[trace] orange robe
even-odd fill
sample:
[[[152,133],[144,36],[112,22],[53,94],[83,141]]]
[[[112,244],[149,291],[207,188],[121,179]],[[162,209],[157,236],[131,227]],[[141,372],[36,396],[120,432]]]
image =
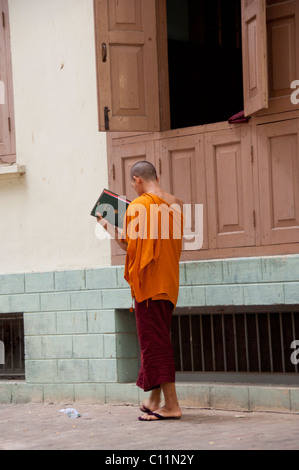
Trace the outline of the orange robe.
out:
[[[128,244],[125,268],[125,278],[131,287],[132,296],[139,303],[147,299],[157,300],[162,299],[171,301],[175,308],[177,302],[179,287],[179,263],[182,247],[183,217],[179,209],[168,204],[156,195],[146,193],[133,201],[128,208],[125,220],[124,235]]]

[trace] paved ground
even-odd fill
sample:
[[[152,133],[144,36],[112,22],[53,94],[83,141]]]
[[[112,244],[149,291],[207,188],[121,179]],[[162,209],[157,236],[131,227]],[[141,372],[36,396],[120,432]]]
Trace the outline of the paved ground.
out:
[[[179,421],[141,422],[137,419],[140,414],[138,406],[76,405],[75,407],[83,416],[74,420],[59,411],[72,405],[42,404],[19,405],[0,405],[0,450],[47,450],[162,450],[212,450],[217,449],[240,450],[281,450],[299,450],[299,414],[267,413],[263,412],[243,413],[213,410],[191,409],[183,409],[183,418]]]

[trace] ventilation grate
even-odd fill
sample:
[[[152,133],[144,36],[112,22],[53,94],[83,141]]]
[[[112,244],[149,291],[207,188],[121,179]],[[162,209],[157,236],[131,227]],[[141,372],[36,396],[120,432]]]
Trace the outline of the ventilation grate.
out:
[[[4,362],[4,364],[0,364],[0,379],[16,378],[21,379],[25,378],[24,340],[24,333],[23,314],[13,314],[11,315],[0,315],[0,336],[1,346],[4,347],[4,361],[2,357],[0,362]]]
[[[292,342],[299,339],[299,312],[288,312],[276,313],[250,313],[177,315],[173,317],[171,334],[174,350],[176,370],[182,372],[193,371],[245,372],[298,373],[298,365],[294,359],[294,350],[291,346]]]

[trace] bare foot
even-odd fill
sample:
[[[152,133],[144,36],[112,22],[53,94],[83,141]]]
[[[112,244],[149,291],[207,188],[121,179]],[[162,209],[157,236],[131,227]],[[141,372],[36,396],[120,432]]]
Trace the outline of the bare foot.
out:
[[[149,399],[147,399],[143,401],[140,408],[143,411],[148,410],[151,412],[152,412],[158,408],[160,403],[160,401],[156,401]]]
[[[160,408],[156,409],[153,413],[155,414],[146,414],[142,416],[141,415],[141,420],[144,421],[157,421],[164,418],[167,419],[180,419],[182,415],[182,411],[181,411],[180,407],[169,409],[164,406]],[[154,416],[157,415],[159,416]]]
[[[150,395],[149,398],[143,401],[140,409],[143,411],[149,412],[147,410],[151,411],[151,412],[159,408],[160,403],[161,399],[161,388],[157,388],[157,389],[152,390]]]

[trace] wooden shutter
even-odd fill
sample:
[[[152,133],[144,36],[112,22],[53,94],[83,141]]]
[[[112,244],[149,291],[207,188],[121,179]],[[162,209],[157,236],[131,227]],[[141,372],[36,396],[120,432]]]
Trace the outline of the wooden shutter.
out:
[[[13,104],[12,79],[10,44],[10,42],[8,8],[8,0],[0,0],[0,11],[1,15],[0,20],[0,163],[11,163],[15,162],[15,140],[14,127]]]
[[[157,41],[156,0],[95,0],[96,45],[97,63],[98,89],[99,126],[101,131],[161,131],[159,104],[160,100]]]
[[[244,107],[246,116],[250,115],[264,108],[268,108],[268,89],[267,54],[266,19],[266,7],[265,0],[242,0],[242,38],[243,60],[243,76],[244,98]]]
[[[269,109],[260,114],[271,114],[284,111],[299,109],[299,104],[293,103],[289,96],[295,91],[291,87],[292,82],[298,79],[299,75],[299,4],[298,0],[295,0],[271,5],[267,5],[267,26],[269,74]]]

